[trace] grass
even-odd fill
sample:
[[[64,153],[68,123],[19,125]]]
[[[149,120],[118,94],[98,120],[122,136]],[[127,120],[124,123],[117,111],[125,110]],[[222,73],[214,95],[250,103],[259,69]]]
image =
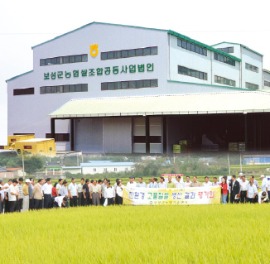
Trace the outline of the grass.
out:
[[[270,216],[269,204],[243,205],[163,206],[140,206],[98,207],[58,209],[1,215],[0,220],[2,231],[0,243],[1,257],[5,263],[112,263],[246,263],[269,263],[270,253],[268,249],[269,241],[269,225],[268,220]]]

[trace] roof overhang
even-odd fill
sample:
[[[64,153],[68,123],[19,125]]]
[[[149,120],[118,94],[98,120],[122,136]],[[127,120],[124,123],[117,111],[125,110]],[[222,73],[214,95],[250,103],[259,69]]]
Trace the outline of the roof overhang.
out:
[[[241,113],[241,114],[270,112],[270,93],[264,92],[246,92],[216,93],[202,93],[170,95],[135,97],[112,97],[94,98],[74,99],[66,103],[58,109],[50,114],[51,118],[63,119],[68,118],[99,117],[139,116],[154,115],[186,115],[209,114],[232,114]]]

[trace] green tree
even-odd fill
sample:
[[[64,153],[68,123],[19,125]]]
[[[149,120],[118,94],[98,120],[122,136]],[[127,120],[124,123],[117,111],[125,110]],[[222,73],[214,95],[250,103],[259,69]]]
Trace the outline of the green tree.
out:
[[[26,156],[24,159],[24,169],[26,173],[32,174],[40,170],[44,167],[44,161],[41,157],[37,156]]]

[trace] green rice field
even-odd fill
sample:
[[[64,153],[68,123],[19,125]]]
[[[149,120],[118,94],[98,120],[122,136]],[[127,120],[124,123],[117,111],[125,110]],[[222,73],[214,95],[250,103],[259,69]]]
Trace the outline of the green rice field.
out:
[[[0,215],[1,231],[0,249],[1,263],[98,263],[234,263],[270,263],[270,204],[239,204],[235,205],[150,206],[95,207],[58,209]]]

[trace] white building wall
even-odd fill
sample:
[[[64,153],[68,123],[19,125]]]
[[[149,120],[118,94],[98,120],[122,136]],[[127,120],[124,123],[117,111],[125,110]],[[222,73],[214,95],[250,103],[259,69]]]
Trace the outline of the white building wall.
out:
[[[0,127],[1,127],[0,132],[0,145],[6,145],[8,144],[7,139],[8,132],[8,128],[7,107],[7,90],[1,87],[0,90]]]
[[[240,80],[239,87],[246,88],[246,82],[253,83],[259,85],[259,89],[263,87],[263,72],[262,74],[263,66],[263,56],[256,52],[240,44],[227,42],[223,42],[213,46],[215,48],[223,48],[232,47],[234,48],[234,52],[229,54],[236,56],[241,59],[241,62],[239,67],[240,71]],[[250,70],[246,69],[246,63],[250,64],[254,66],[258,67],[258,73]]]
[[[90,97],[117,96],[148,95],[161,94],[166,92],[167,74],[168,65],[167,64],[168,44],[167,31],[154,30],[132,27],[110,25],[108,24],[95,24],[86,26],[42,44],[33,47],[34,59],[33,65],[34,69],[31,73],[12,79],[8,83],[8,104],[9,106],[8,117],[10,121],[8,134],[19,133],[35,133],[37,137],[45,137],[45,133],[50,133],[50,121],[49,114],[57,109],[68,101],[74,98]],[[141,72],[131,73],[114,74],[99,76],[76,77],[57,79],[44,80],[44,73],[52,74],[61,71],[73,72],[75,70],[93,69],[117,66],[120,68],[131,65],[145,64],[145,68],[148,63],[154,65],[154,70]],[[158,46],[158,55],[143,56],[102,61],[100,58],[100,53],[107,51],[131,49],[150,47],[151,46]],[[134,80],[140,80],[142,79],[158,79],[158,87],[149,88],[105,91],[101,91],[101,82],[110,82]],[[40,87],[45,86],[49,86],[71,84],[77,84],[80,83],[88,83],[88,92],[40,94]],[[69,64],[53,65],[40,66],[40,59],[79,54],[88,54],[88,62],[73,63]],[[13,96],[13,89],[24,88],[30,87],[35,87],[35,95]],[[69,124],[64,122],[60,123],[58,122],[56,126],[56,133],[69,133]],[[89,55],[90,45],[98,43],[99,49],[99,55],[94,58]],[[65,142],[61,148],[66,145],[67,146]]]
[[[264,91],[269,91],[270,93],[270,71],[266,70],[263,70],[263,75],[264,85],[263,87]]]
[[[98,174],[107,172],[110,173],[114,172],[114,173],[130,171],[132,170],[132,167],[128,166],[117,166],[117,165],[112,167],[110,166],[94,167],[82,167],[82,174]]]
[[[168,79],[176,81],[187,82],[193,82],[205,84],[211,84],[211,52],[207,50],[207,56],[201,55],[191,51],[182,48],[177,45],[177,37],[169,35],[170,47],[170,64],[169,75]],[[208,77],[208,80],[203,80],[189,76],[178,74],[178,65],[186,67],[192,69],[207,73]]]
[[[235,66],[225,63],[219,61],[214,59],[214,53],[212,53],[212,83],[216,85],[221,85],[223,84],[216,83],[215,80],[215,75],[218,76],[228,79],[233,80],[236,82],[236,86],[234,87],[238,88],[242,86],[238,85],[240,84],[240,63],[236,61],[235,62]]]
[[[247,82],[259,85],[259,89],[261,89],[263,86],[263,71],[262,73],[263,67],[263,57],[243,47],[242,48],[242,72],[243,70],[242,79],[242,87],[246,87],[246,82]],[[250,64],[254,66],[258,67],[258,72],[256,72],[246,69],[245,64],[246,66],[246,63]]]
[[[36,137],[45,137],[45,133],[51,133],[49,114],[73,98],[130,96],[141,95],[148,95],[227,91],[222,85],[214,83],[214,75],[236,80],[236,87],[240,86],[242,75],[244,80],[259,81],[258,76],[247,73],[240,75],[241,66],[237,61],[235,67],[215,60],[213,52],[207,51],[208,55],[204,56],[181,48],[177,46],[177,40],[176,36],[168,35],[168,31],[98,23],[92,23],[42,44],[33,47],[33,71],[8,81],[8,118],[9,122],[8,133],[35,133]],[[130,148],[126,144],[130,140],[128,122],[123,124],[125,133],[125,143],[117,149],[115,143],[105,136],[107,142],[103,142],[101,135],[105,135],[107,129],[115,135],[120,132],[109,121],[104,123],[98,119],[94,121],[80,119],[75,122],[75,134],[79,133],[75,139],[75,148],[79,151],[84,151],[92,148],[93,152],[100,152],[114,150],[119,152],[125,149],[129,154]],[[158,46],[158,55],[144,56],[101,61],[100,56],[101,52],[142,48]],[[135,80],[143,79],[158,79],[158,87],[135,89],[126,89],[106,91],[101,91],[101,83]],[[109,67],[112,71],[112,67],[117,66],[121,72],[122,67],[133,65],[145,65],[154,64],[154,70],[141,72],[131,73],[132,72],[114,74],[89,76],[89,70]],[[40,94],[40,87],[70,84],[78,84],[81,83],[88,83],[88,92]],[[40,66],[40,59],[81,54],[88,54],[88,62]],[[208,81],[178,74],[178,65],[208,73]],[[70,133],[70,124],[68,120],[60,121],[56,120],[56,133]],[[35,87],[35,95],[27,95],[13,96],[13,89],[29,88]],[[79,71],[79,77],[72,76],[68,78],[52,78],[51,75],[60,71],[73,73],[74,69]],[[260,64],[257,57],[245,51],[242,60]],[[96,58],[89,55],[89,46],[97,43],[100,52]],[[69,150],[70,142],[57,142],[58,150]],[[240,46],[235,45],[234,55],[238,57],[241,53]],[[82,77],[81,71],[87,69],[88,76]],[[45,73],[50,75],[49,81],[44,79]],[[93,132],[99,135],[93,136]],[[152,145],[154,152],[156,147]],[[106,129],[103,131],[105,123]]]

